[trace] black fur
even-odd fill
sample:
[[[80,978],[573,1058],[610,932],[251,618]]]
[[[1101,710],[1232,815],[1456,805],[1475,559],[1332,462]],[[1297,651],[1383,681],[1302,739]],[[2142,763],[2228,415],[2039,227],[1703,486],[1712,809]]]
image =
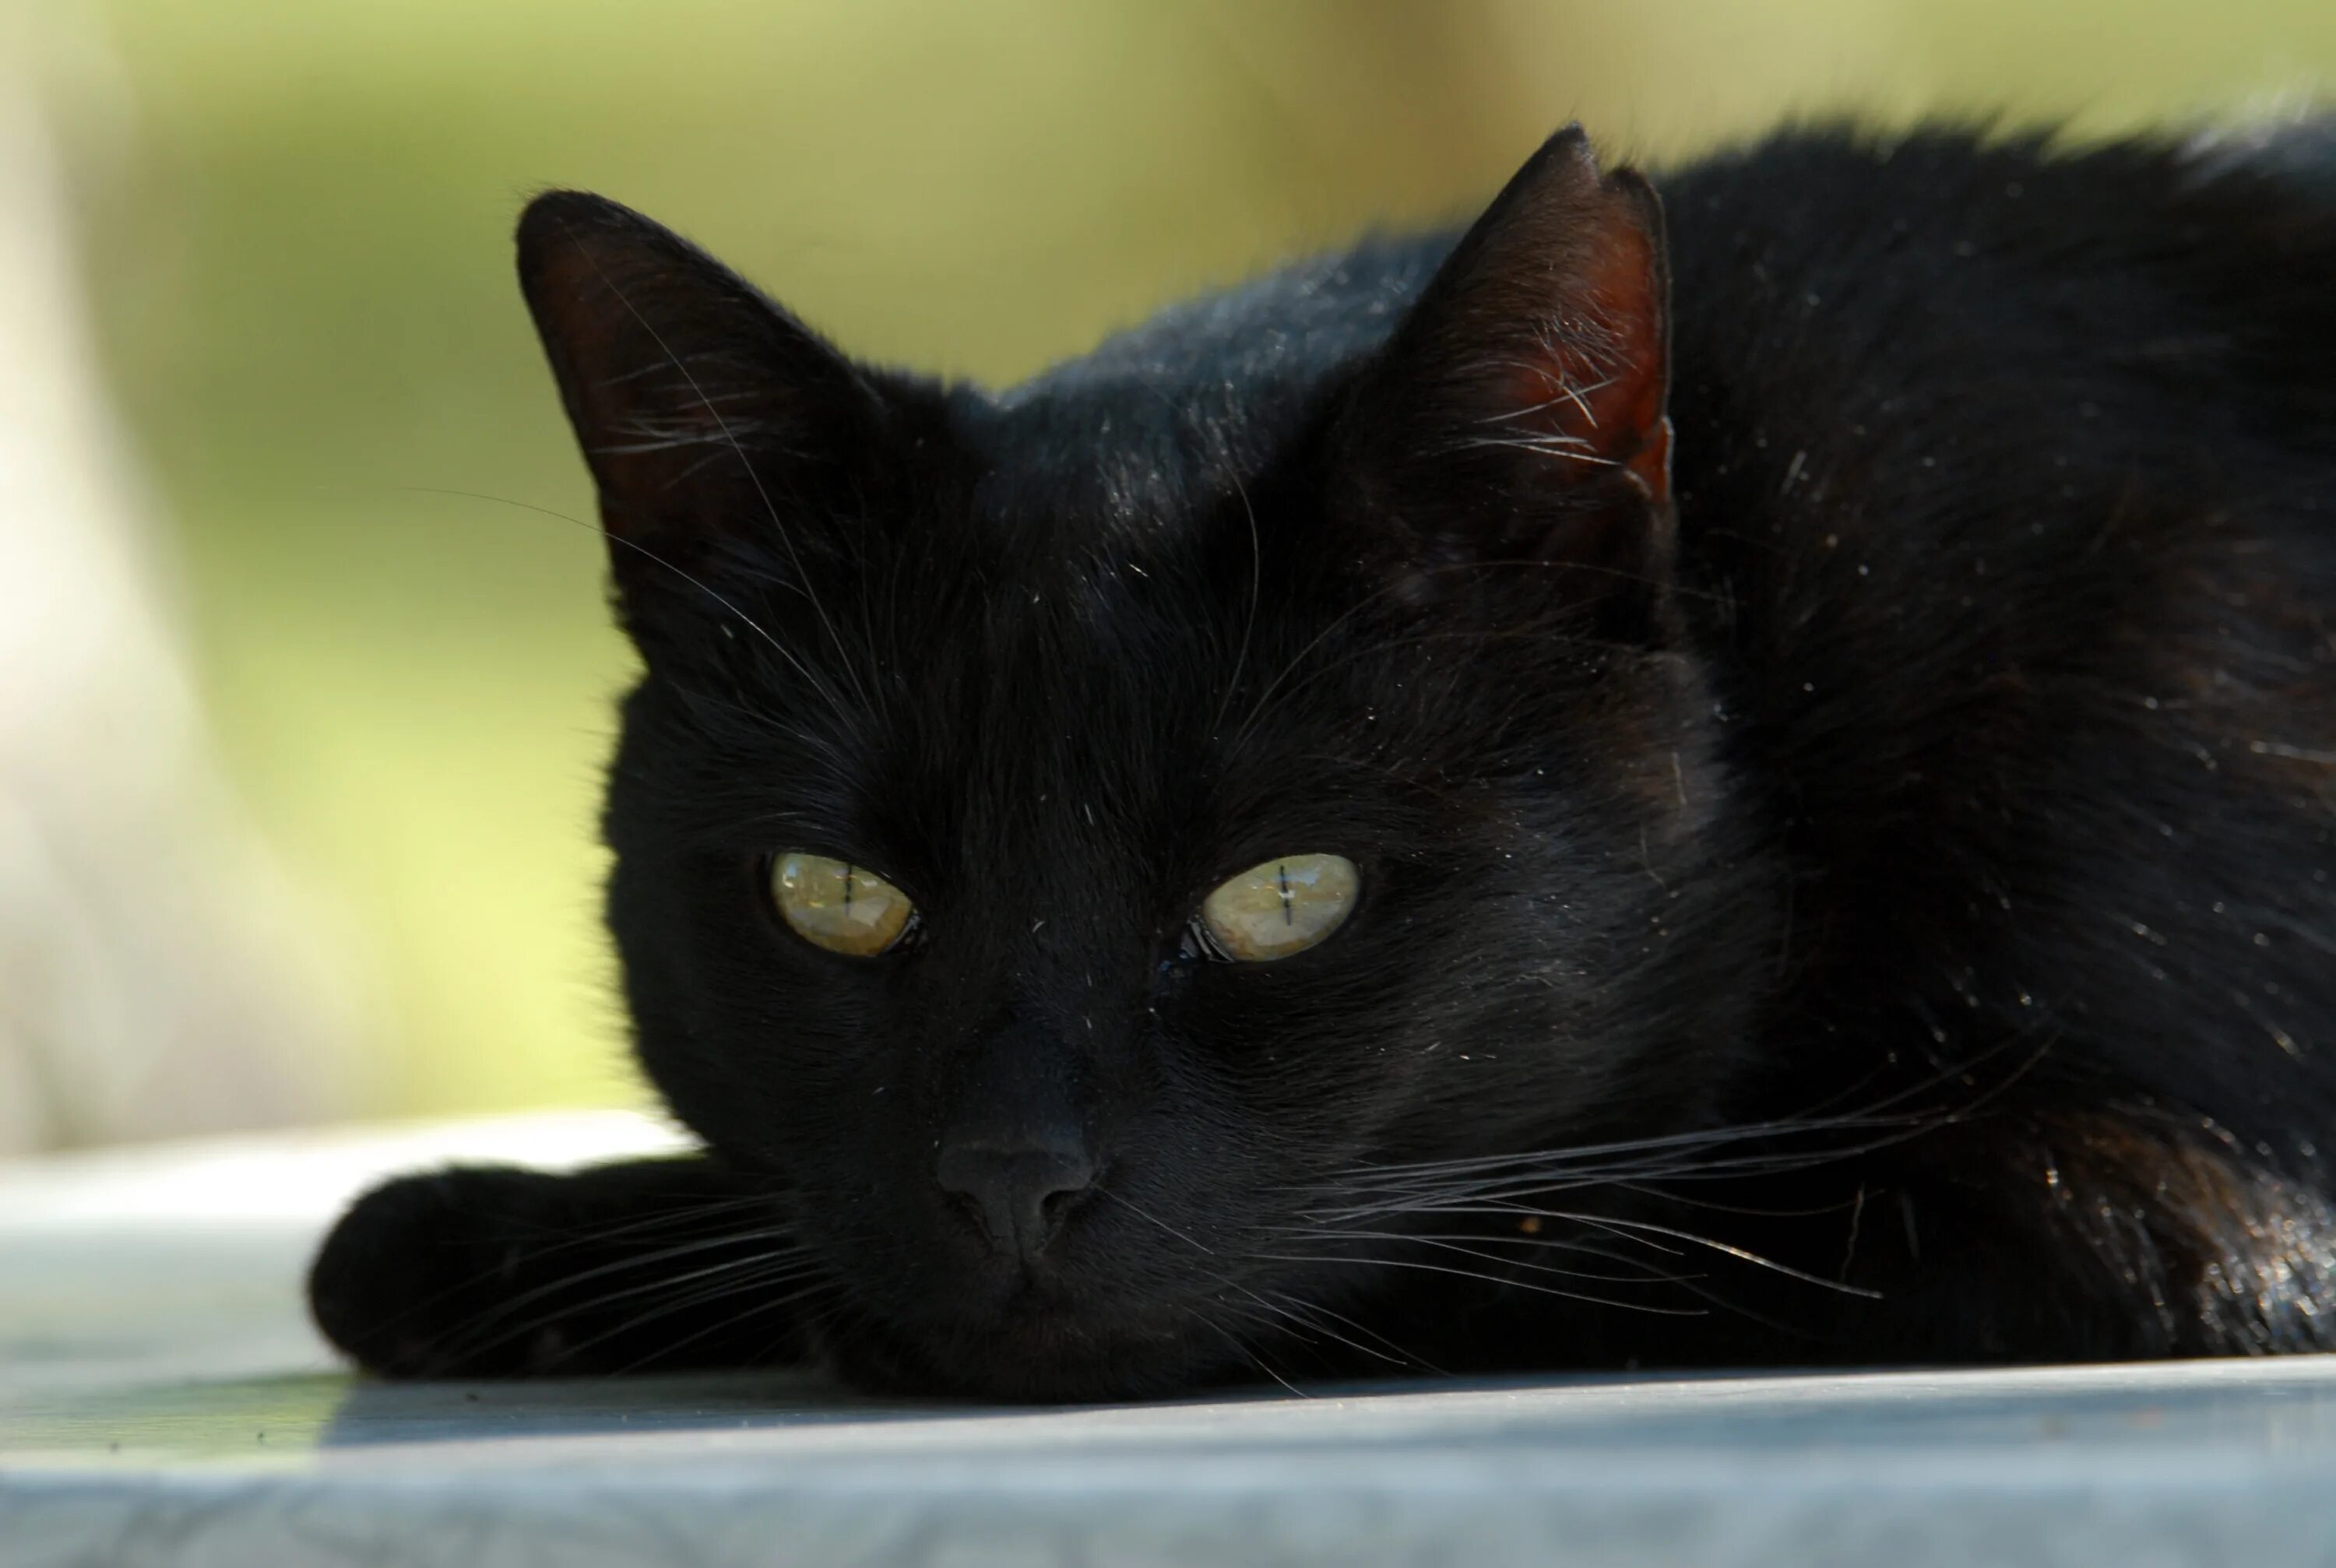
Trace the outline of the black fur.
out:
[[[707,1157],[552,1179],[479,1171],[409,1179],[365,1198],[329,1240],[313,1280],[318,1320],[363,1365],[389,1373],[482,1373],[821,1359],[862,1384],[1046,1398],[1156,1394],[1211,1380],[1391,1369],[2076,1359],[2307,1350],[2336,1336],[2336,1234],[2323,1144],[2336,1125],[2336,138],[2314,129],[2207,150],[1795,132],[1645,184],[1596,170],[1576,134],[1553,141],[1468,233],[1375,242],[1192,303],[1005,394],[853,366],[703,255],[612,202],[554,193],[521,221],[521,274],[603,496],[622,617],[646,656],[609,783],[609,908],[643,1064]],[[971,1104],[1072,1128],[1102,1173],[1033,1260],[998,1247],[934,1180],[935,1150]],[[1183,937],[1211,886],[1268,855],[1334,849],[1362,871],[1356,914],[1322,946],[1270,965],[1215,962]],[[873,867],[918,901],[913,939],[873,960],[818,951],[778,921],[764,876],[784,848]]]

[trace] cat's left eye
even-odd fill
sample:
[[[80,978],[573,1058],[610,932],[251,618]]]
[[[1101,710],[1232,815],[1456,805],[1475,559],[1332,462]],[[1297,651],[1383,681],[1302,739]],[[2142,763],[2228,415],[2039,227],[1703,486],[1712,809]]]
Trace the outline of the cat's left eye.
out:
[[[1215,953],[1238,961],[1259,962],[1286,958],[1319,944],[1341,925],[1352,909],[1360,881],[1352,862],[1336,854],[1310,853],[1285,856],[1264,862],[1219,885],[1203,902],[1197,921]]]
[[[905,892],[864,868],[836,859],[797,851],[778,855],[770,871],[773,898],[784,920],[799,935],[817,946],[849,957],[873,958],[894,947],[909,929],[915,909]]]

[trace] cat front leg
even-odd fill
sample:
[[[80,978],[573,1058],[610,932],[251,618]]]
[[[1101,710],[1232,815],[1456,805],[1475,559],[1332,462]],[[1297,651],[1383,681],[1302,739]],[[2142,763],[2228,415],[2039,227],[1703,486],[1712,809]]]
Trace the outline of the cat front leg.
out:
[[[557,1175],[507,1167],[458,1167],[394,1179],[361,1197],[326,1238],[308,1275],[310,1309],[324,1335],[369,1373],[401,1378],[573,1375],[780,1364],[803,1359],[805,1319],[827,1286],[793,1239],[787,1193],[769,1177],[739,1172],[701,1157],[631,1162]]]

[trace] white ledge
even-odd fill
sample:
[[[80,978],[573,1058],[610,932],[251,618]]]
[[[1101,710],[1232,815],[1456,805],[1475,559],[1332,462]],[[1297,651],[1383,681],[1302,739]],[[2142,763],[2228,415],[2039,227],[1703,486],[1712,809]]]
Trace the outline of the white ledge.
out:
[[[301,1316],[297,1278],[319,1229],[348,1194],[393,1169],[493,1156],[554,1164],[680,1146],[649,1118],[581,1114],[421,1129],[227,1142],[0,1165],[0,1568],[19,1564],[676,1563],[903,1564],[1586,1563],[1824,1564],[2336,1563],[2336,1359],[1852,1375],[1545,1379],[1463,1386],[1397,1385],[1134,1406],[1037,1410],[856,1401],[796,1377],[740,1377],[472,1385],[373,1385],[343,1378]]]

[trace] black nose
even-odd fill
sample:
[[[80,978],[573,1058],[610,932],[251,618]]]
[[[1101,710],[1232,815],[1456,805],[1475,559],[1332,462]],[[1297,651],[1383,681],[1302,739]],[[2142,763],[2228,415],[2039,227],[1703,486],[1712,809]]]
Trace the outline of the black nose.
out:
[[[994,1248],[1027,1260],[1037,1256],[1051,1241],[1079,1194],[1090,1190],[1096,1172],[1083,1144],[1070,1138],[1008,1142],[953,1140],[943,1148],[935,1171],[942,1190],[968,1200],[979,1214]]]

